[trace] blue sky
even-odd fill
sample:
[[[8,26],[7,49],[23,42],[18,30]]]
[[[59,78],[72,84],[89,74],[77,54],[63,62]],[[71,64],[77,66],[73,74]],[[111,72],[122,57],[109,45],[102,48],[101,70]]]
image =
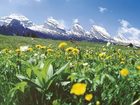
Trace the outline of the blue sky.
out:
[[[140,8],[139,3],[140,5],[140,0],[1,0],[0,3],[0,17],[4,16],[9,15],[12,13],[16,13],[25,15],[26,16],[31,20],[36,23],[43,23],[47,18],[52,16],[54,18],[58,20],[63,21],[67,28],[69,28],[72,24],[73,19],[78,19],[81,24],[85,29],[89,30],[92,24],[100,25],[101,26],[105,28],[110,34],[114,35],[118,34],[118,30],[122,28],[126,22],[127,24],[128,22],[127,27],[131,32],[127,30],[131,35],[133,32],[133,28],[140,36]]]

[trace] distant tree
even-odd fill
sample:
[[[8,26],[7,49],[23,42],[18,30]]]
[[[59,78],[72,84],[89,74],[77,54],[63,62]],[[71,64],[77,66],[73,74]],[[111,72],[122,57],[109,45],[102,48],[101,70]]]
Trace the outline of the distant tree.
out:
[[[17,31],[16,36],[20,36],[19,31],[18,33]]]
[[[127,46],[132,47],[133,47],[135,46],[131,43]]]
[[[38,38],[37,34],[33,33],[31,35],[32,38]]]

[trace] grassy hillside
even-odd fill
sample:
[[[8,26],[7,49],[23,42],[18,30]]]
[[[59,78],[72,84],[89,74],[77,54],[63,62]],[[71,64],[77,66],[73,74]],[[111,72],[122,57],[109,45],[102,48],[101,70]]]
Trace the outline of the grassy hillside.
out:
[[[57,40],[46,39],[34,38],[26,37],[16,36],[12,36],[0,35],[0,49],[7,48],[13,48],[11,49],[16,48],[18,48],[20,46],[28,45],[30,46],[39,44],[43,45],[47,45],[52,44],[53,46],[57,46],[58,44],[59,43],[63,41]],[[83,48],[88,47],[92,48],[93,47],[98,47],[105,46],[105,43],[98,43],[83,41],[79,42],[75,42],[73,43],[69,41],[66,41],[67,43],[72,45],[81,46]],[[131,49],[123,46],[113,45],[114,47],[123,49],[128,50],[129,50]]]

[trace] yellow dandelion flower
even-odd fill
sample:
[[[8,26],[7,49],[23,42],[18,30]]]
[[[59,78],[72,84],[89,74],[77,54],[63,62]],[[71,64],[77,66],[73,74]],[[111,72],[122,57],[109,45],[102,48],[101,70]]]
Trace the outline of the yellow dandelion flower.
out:
[[[107,56],[106,59],[111,59],[113,57],[111,56]]]
[[[72,52],[74,48],[72,47],[70,47],[66,49],[66,52],[70,53],[71,52]]]
[[[31,48],[29,48],[26,50],[32,52],[34,50]]]
[[[121,70],[120,71],[120,75],[123,76],[127,76],[129,73],[128,69],[123,69]]]
[[[41,46],[40,48],[42,49],[46,49],[46,46]]]
[[[123,61],[125,61],[125,58],[120,59]]]
[[[10,51],[6,48],[2,50],[4,53],[8,53]]]
[[[20,49],[16,49],[16,52],[19,53],[21,52]]]
[[[106,52],[103,52],[99,54],[99,58],[100,56],[101,58],[106,56]]]
[[[53,49],[49,49],[51,48],[47,49],[47,52],[53,52]]]
[[[77,48],[73,48],[72,53],[75,55],[79,54],[79,50]]]
[[[40,49],[42,46],[40,45],[36,45],[35,47]]]
[[[140,71],[140,65],[135,68]]]
[[[120,64],[125,64],[125,62],[123,61],[121,61]]]
[[[86,94],[85,97],[86,102],[87,101],[91,101],[93,97],[93,95],[91,94]]]
[[[79,95],[77,96],[82,95],[84,94],[86,90],[87,84],[83,83],[77,83],[73,84],[73,85],[70,92],[72,94]]]
[[[106,51],[106,48],[103,48],[103,51]]]
[[[63,49],[64,48],[68,45],[67,44],[66,42],[61,42],[58,47],[59,48]]]

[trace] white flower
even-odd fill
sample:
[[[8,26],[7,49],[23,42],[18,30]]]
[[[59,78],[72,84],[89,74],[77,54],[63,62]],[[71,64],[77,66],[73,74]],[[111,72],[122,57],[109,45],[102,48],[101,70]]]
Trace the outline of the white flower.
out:
[[[45,58],[46,57],[45,54],[41,54],[40,56],[41,58]]]
[[[31,58],[28,60],[29,63],[33,63],[37,61],[35,60],[37,59]]]
[[[83,66],[87,66],[89,64],[87,63],[83,63]]]
[[[27,46],[20,46],[20,51],[24,52],[28,50],[29,47]]]
[[[40,54],[35,53],[34,56],[38,56]]]
[[[106,46],[108,46],[106,47],[110,46],[111,43],[109,41]]]

